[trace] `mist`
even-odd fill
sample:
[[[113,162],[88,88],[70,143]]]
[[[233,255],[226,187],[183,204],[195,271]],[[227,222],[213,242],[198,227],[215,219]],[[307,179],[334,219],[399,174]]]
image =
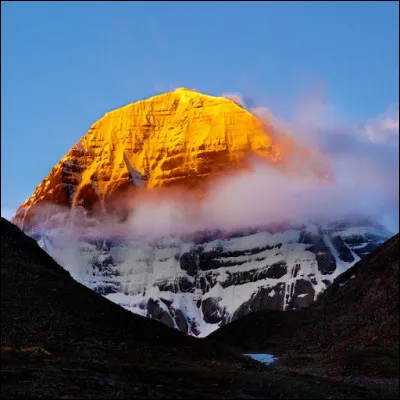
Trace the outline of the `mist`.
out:
[[[288,221],[292,226],[312,220],[322,224],[351,216],[368,217],[381,223],[393,234],[399,231],[399,107],[396,103],[371,120],[353,125],[339,119],[332,111],[332,107],[325,105],[323,97],[315,93],[302,100],[292,122],[276,117],[269,108],[260,106],[249,108],[238,93],[223,95],[274,127],[277,132],[291,138],[302,147],[311,150],[313,155],[308,163],[296,164],[294,160],[288,160],[295,168],[290,171],[285,171],[255,159],[251,161],[251,170],[238,172],[210,182],[205,195],[201,200],[195,198],[194,194],[175,190],[158,189],[152,194],[143,192],[132,198],[126,197],[124,201],[130,210],[129,217],[122,221],[111,216],[102,217],[101,223],[94,218],[88,218],[84,209],[56,211],[43,207],[36,220],[44,221],[43,215],[62,215],[70,217],[47,219],[46,225],[55,224],[72,231],[98,236],[107,235],[134,235],[153,238],[172,234],[183,235],[210,229],[233,230]],[[325,179],[325,172],[316,176],[316,171],[329,171],[332,179]]]
[[[298,143],[317,152],[327,164],[333,173],[337,185],[319,191],[320,182],[316,181],[305,192],[301,189],[303,198],[308,196],[310,208],[304,205],[302,213],[308,214],[315,202],[323,214],[326,210],[326,215],[347,212],[365,214],[377,219],[392,233],[399,232],[399,103],[391,105],[379,115],[375,116],[369,120],[350,123],[340,116],[333,105],[328,102],[326,91],[317,88],[300,99],[293,121],[288,121],[278,117],[267,107],[260,106],[249,108],[239,94],[225,94],[224,97],[231,98],[237,103],[281,131],[286,133]],[[332,196],[340,201],[340,206],[331,200]]]
[[[167,195],[156,201],[137,204],[127,223],[128,230],[149,235],[179,233],[209,229],[233,230],[256,225],[265,225],[288,221],[294,225],[312,220],[322,223],[353,216],[368,217],[381,223],[393,234],[398,232],[399,202],[399,107],[396,103],[374,119],[354,125],[341,121],[334,113],[331,106],[325,106],[323,96],[313,93],[299,105],[294,121],[285,121],[275,116],[268,107],[258,107],[248,108],[240,94],[235,93],[223,95],[254,114],[304,147],[313,151],[317,168],[325,168],[333,173],[333,180],[323,179],[305,171],[303,164],[301,174],[291,173],[257,161],[253,161],[251,171],[241,172],[211,183],[206,196],[199,204],[191,205],[191,201],[182,196],[169,199]]]

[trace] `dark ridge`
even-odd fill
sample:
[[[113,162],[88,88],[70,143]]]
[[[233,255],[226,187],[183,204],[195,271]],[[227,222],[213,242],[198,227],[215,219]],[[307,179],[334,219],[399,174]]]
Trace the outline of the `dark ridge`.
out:
[[[209,337],[222,343],[248,351],[269,352],[285,356],[302,354],[317,355],[334,366],[337,373],[361,375],[399,377],[399,233],[338,277],[334,281],[309,308],[293,311],[265,310],[248,315],[227,325],[212,333]]]
[[[153,345],[164,346],[180,342],[193,348],[194,341],[181,334],[176,334],[158,323],[133,314],[90,290],[72,279],[69,273],[61,267],[30,238],[26,236],[14,225],[1,219],[1,237],[2,337],[2,345],[24,346],[37,342],[44,346],[57,346],[59,339],[70,338],[75,336],[81,340],[97,333],[96,329],[101,324],[103,334],[113,334],[115,341],[136,340]],[[45,322],[51,320],[51,325],[63,332],[61,336],[54,338],[48,336],[41,328],[41,320]],[[162,336],[161,341],[155,339],[156,334]],[[151,331],[154,335],[147,335],[145,331]]]
[[[265,367],[247,358],[239,356],[213,341],[196,339],[187,336],[158,322],[135,315],[74,281],[69,274],[41,249],[35,241],[20,231],[16,226],[1,218],[0,224],[1,238],[1,398],[77,398],[81,399],[162,398],[251,398],[256,399],[293,398],[308,399],[313,398],[366,399],[385,398],[380,391],[370,391],[350,384],[334,382],[322,379],[317,382],[311,377],[288,375],[281,373],[268,374]]]
[[[116,397],[122,387],[126,397],[148,397],[151,391],[162,394],[168,389],[172,393],[179,392],[180,385],[176,383],[177,377],[158,377],[162,370],[181,369],[183,379],[192,379],[183,371],[200,368],[200,374],[211,374],[214,367],[211,361],[216,361],[230,371],[229,363],[235,369],[254,368],[254,363],[241,358],[211,341],[197,340],[154,320],[135,315],[73,280],[71,276],[40,248],[34,240],[23,233],[15,226],[1,217],[1,317],[2,373],[2,397],[34,396],[56,398],[63,394],[68,395],[75,392],[75,398],[87,398],[90,391],[92,397]],[[43,360],[40,355],[31,356],[13,351],[2,351],[7,347],[16,349],[25,348],[42,348],[53,354]],[[181,391],[190,395],[191,391],[183,385]],[[35,371],[38,363],[42,371],[41,375]],[[75,389],[69,389],[70,381],[75,383]],[[128,366],[127,371],[121,371],[122,365]],[[208,395],[205,389],[200,395]],[[163,388],[157,389],[156,384],[160,384]],[[95,385],[96,380],[102,381]]]

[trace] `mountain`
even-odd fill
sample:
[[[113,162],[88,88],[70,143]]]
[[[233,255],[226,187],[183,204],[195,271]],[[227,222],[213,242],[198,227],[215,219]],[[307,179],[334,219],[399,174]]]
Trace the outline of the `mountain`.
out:
[[[145,181],[148,188],[173,187],[196,188],[209,179],[249,167],[249,158],[255,158],[274,165],[287,166],[296,161],[296,171],[302,166],[310,166],[315,174],[329,176],[329,170],[322,162],[317,165],[311,165],[313,152],[299,146],[288,137],[275,131],[272,126],[262,121],[232,101],[222,97],[209,96],[184,88],[136,102],[110,112],[92,125],[89,130],[56,165],[36,189],[33,195],[19,207],[13,221],[25,229],[42,204],[49,204],[70,207],[82,206],[88,210],[110,208],[128,193],[145,184],[141,179],[146,175]]]
[[[336,278],[333,282],[311,307],[305,310],[288,311],[266,310],[252,314],[223,327],[209,336],[214,340],[249,351],[258,351],[278,353],[293,363],[294,356],[302,355],[310,365],[318,359],[318,368],[329,369],[334,374],[399,377],[399,233],[374,251]]]
[[[2,218],[0,222],[1,244],[1,398],[56,398],[65,399],[108,398],[255,398],[340,398],[363,399],[384,398],[380,392],[365,390],[352,385],[321,380],[316,384],[307,376],[299,377],[282,374],[268,375],[259,364],[248,358],[234,354],[213,341],[192,338],[157,322],[132,314],[73,280],[68,273],[40,248],[34,240],[26,236],[15,226]]]
[[[312,177],[335,184],[323,157],[303,147],[228,99],[210,96],[182,88],[146,99],[108,113],[91,127],[87,134],[67,153],[38,186],[32,196],[20,206],[12,221],[30,236],[78,281],[135,313],[158,320],[191,335],[204,336],[224,325],[249,313],[267,308],[296,309],[308,306],[337,276],[386,240],[391,235],[372,219],[355,216],[335,221],[307,221],[303,223],[288,221],[236,230],[204,230],[149,239],[137,232],[123,230],[129,225],[129,215],[136,211],[126,204],[141,205],[140,200],[158,194],[161,198],[174,190],[175,195],[182,197],[191,192],[190,204],[195,210],[205,192],[219,186],[221,181],[229,175],[251,168],[251,160],[255,159],[287,174]],[[155,220],[155,226],[161,230],[164,221]]]

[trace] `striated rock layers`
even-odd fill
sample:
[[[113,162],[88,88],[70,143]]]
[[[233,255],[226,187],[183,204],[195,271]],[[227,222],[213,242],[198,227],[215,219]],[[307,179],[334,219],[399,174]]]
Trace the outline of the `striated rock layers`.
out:
[[[253,312],[265,309],[297,309],[309,306],[338,276],[385,241],[390,235],[383,227],[369,220],[351,219],[320,226],[310,223],[302,226],[271,229],[267,227],[236,232],[210,232],[191,238],[166,236],[150,242],[133,236],[119,237],[108,235],[97,237],[81,235],[78,239],[75,232],[69,232],[67,228],[46,229],[31,235],[60,265],[65,267],[76,280],[134,313],[158,320],[191,335],[205,336],[219,327]]]
[[[188,89],[181,88],[174,91],[136,102],[110,112],[93,124],[87,133],[68,152],[37,187],[33,195],[20,206],[13,222],[25,229],[34,212],[41,204],[48,203],[70,208],[79,205],[89,211],[100,205],[104,211],[104,205],[112,204],[123,193],[142,185],[139,176],[148,172],[147,188],[174,187],[196,188],[206,181],[237,169],[249,167],[249,158],[256,158],[275,165],[300,170],[299,166],[310,168],[321,176],[329,175],[326,166],[312,164],[312,153],[297,146],[293,141],[233,102],[225,98],[205,95]]]

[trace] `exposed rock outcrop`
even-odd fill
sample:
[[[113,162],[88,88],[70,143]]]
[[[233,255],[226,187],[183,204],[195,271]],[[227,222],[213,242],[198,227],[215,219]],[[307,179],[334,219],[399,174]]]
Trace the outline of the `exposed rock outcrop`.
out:
[[[315,174],[329,176],[328,167],[322,164],[314,165],[311,151],[301,148],[291,139],[226,98],[210,96],[182,88],[174,91],[136,102],[110,112],[93,124],[87,133],[68,152],[37,187],[33,195],[20,206],[13,220],[19,227],[27,227],[35,212],[45,203],[64,206],[68,208],[80,205],[89,210],[97,206],[104,210],[104,206],[117,201],[127,193],[145,185],[150,189],[160,187],[173,187],[197,188],[204,182],[235,170],[249,167],[249,156],[298,171],[300,166],[312,169]]]

